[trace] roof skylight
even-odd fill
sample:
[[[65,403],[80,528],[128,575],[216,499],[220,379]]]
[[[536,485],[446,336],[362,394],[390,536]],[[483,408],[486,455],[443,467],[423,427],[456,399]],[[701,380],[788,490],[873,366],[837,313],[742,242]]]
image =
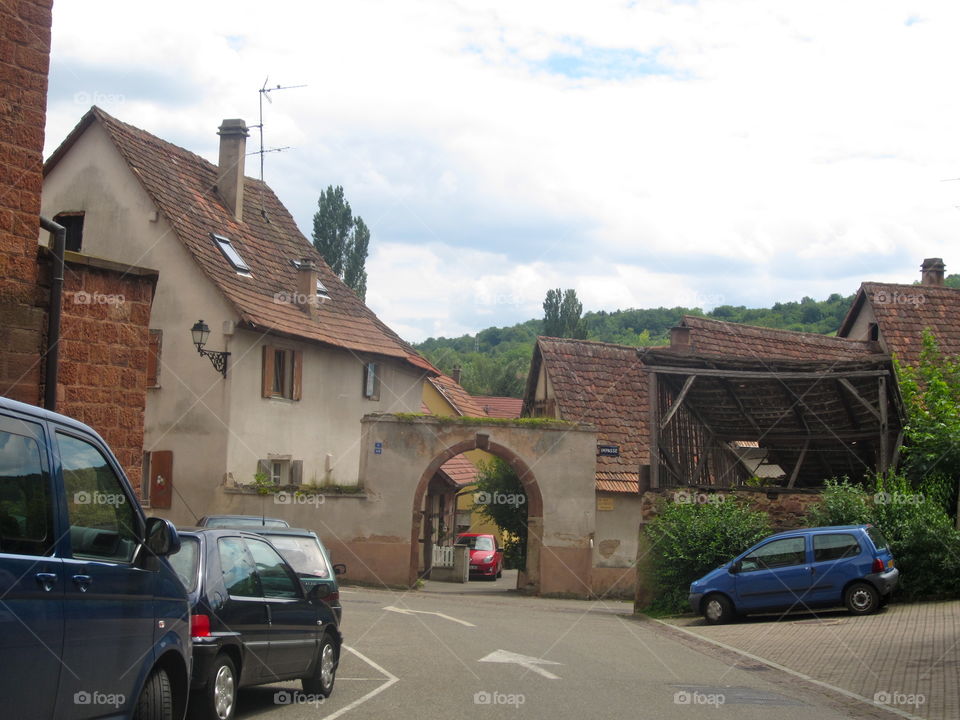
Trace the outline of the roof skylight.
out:
[[[220,250],[236,271],[240,274],[249,276],[251,273],[250,268],[242,258],[237,250],[233,245],[230,239],[224,236],[215,233],[211,233],[212,238]]]

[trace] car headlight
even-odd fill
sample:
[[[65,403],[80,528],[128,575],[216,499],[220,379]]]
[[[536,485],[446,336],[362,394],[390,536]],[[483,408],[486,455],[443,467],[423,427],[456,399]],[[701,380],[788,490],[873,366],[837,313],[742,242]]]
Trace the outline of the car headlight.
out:
[[[494,557],[494,555],[488,555],[481,558],[479,562],[486,563],[493,561]]]

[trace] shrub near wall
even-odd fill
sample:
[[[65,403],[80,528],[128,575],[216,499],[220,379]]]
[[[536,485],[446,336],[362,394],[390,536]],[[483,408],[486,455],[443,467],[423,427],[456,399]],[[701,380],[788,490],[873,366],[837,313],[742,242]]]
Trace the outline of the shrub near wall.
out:
[[[690,496],[677,495],[660,499],[656,517],[648,524],[646,530],[652,562],[653,598],[651,609],[655,611],[680,612],[688,610],[688,595],[690,583],[724,563],[759,540],[771,533],[770,521],[766,513],[751,510],[741,501],[723,494],[696,496],[690,501]]]

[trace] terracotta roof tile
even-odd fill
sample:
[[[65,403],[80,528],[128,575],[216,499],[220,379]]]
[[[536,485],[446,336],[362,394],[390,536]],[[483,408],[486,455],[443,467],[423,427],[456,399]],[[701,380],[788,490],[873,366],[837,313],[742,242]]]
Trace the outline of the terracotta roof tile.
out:
[[[858,341],[810,333],[760,327],[726,322],[695,316],[684,316],[680,326],[690,328],[690,351],[695,354],[758,359],[837,360],[858,359],[881,352],[877,344],[865,341]]]
[[[217,167],[201,157],[125,123],[94,106],[46,164],[47,173],[92,121],[100,122],[125,160],[203,272],[240,314],[242,323],[251,329],[277,333],[318,342],[350,351],[394,357],[432,374],[437,370],[391,330],[336,276],[297,227],[291,215],[267,185],[251,177],[244,178],[244,213],[242,223],[235,220],[216,192]],[[319,307],[315,319],[306,311],[282,298],[296,293],[298,271],[290,261],[310,257],[318,264],[320,279],[331,297]],[[213,242],[210,233],[227,236],[250,268],[252,277],[238,276]]]
[[[889,284],[868,282],[862,284],[856,302],[861,300],[860,294],[870,303],[878,325],[881,338],[888,350],[908,365],[915,365],[919,362],[922,334],[926,328],[932,331],[943,353],[955,357],[960,355],[960,289],[937,286]]]
[[[430,378],[430,382],[447,400],[461,416],[478,417],[487,416],[482,405],[451,377],[441,374],[436,377]]]
[[[477,479],[477,469],[469,459],[463,455],[457,455],[446,462],[441,466],[440,470],[446,474],[453,482],[462,487],[475,483]]]
[[[520,417],[522,412],[523,400],[520,398],[489,396],[473,396],[474,400],[481,406],[487,416],[491,417],[508,419]]]
[[[631,473],[627,472],[596,472],[596,490],[608,492],[627,493],[637,494],[639,486],[639,474],[635,472]]]

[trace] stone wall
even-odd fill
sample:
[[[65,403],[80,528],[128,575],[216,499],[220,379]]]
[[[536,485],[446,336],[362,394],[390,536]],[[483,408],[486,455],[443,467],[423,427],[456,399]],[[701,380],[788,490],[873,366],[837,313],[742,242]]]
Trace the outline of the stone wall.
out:
[[[37,245],[49,56],[52,0],[12,0],[0,4],[0,349],[0,395],[35,404],[40,400],[41,348],[45,316],[42,295],[37,286]]]
[[[774,488],[741,488],[731,489],[671,488],[666,489],[648,491],[643,494],[641,512],[643,524],[647,523],[655,517],[657,500],[661,498],[677,502],[723,502],[735,499],[745,501],[751,509],[765,512],[770,516],[771,524],[775,531],[788,530],[807,525],[806,515],[811,506],[821,501],[820,491],[809,489],[786,490]]]

